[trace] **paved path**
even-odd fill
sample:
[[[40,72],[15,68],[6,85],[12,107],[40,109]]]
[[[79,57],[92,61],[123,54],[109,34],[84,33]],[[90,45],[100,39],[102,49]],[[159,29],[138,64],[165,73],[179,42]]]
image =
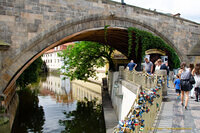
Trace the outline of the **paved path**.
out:
[[[110,97],[107,90],[102,90],[102,101],[104,113],[104,117],[106,129],[106,133],[113,133],[114,127],[118,124],[117,115],[116,115],[113,107],[112,104]]]
[[[156,127],[156,131],[154,132],[163,133],[167,133],[172,132],[177,133],[200,133],[200,102],[195,102],[194,99],[189,98],[188,109],[189,110],[185,110],[185,108],[181,106],[181,101],[177,99],[177,97],[174,89],[172,86],[172,82],[170,85],[171,87],[169,88],[168,89],[168,100],[165,102],[163,102],[161,110],[157,120]]]

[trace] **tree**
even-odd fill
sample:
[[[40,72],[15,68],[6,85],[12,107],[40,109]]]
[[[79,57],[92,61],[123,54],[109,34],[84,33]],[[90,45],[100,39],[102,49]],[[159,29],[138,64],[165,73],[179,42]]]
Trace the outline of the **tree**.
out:
[[[82,80],[86,80],[90,77],[95,77],[96,75],[95,70],[96,72],[95,68],[97,68],[105,66],[107,60],[109,64],[109,70],[113,71],[114,69],[114,64],[110,54],[112,54],[114,49],[107,45],[100,44],[96,42],[82,41],[80,42],[76,42],[75,45],[68,46],[67,49],[62,51],[62,53],[58,54],[58,55],[64,59],[64,66],[63,66],[60,68],[65,70],[64,75],[65,75],[71,78],[71,80],[76,79]]]
[[[41,72],[42,60],[40,56],[39,58],[34,61],[20,76],[17,80],[16,82],[17,84],[20,88],[24,88],[29,84],[37,82],[39,79],[39,73]]]

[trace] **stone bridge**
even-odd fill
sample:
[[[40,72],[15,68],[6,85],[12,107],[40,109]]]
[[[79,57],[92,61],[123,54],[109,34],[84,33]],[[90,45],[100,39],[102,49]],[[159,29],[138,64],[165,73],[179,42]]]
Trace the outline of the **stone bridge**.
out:
[[[135,27],[152,33],[160,37],[169,45],[174,48],[181,60],[187,61],[193,58],[188,56],[191,49],[197,46],[200,39],[200,24],[178,17],[132,6],[110,1],[111,0],[30,0],[1,0],[0,3],[0,80],[0,93],[3,93],[15,83],[15,81],[19,76],[32,62],[46,51],[58,45],[68,42],[85,40],[90,41],[94,41],[104,43],[104,26],[109,24],[111,28],[108,29],[108,44],[120,51],[127,56],[128,39],[127,32],[127,27]]]

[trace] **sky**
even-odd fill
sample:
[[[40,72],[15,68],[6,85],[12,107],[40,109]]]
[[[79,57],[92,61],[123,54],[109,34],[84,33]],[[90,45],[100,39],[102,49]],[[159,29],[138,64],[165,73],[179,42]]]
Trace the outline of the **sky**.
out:
[[[164,13],[168,13],[175,14],[180,13],[182,18],[184,18],[195,22],[200,23],[200,0],[125,0],[123,1],[127,4],[136,6],[141,7],[146,9],[150,9],[152,10],[156,9],[156,11]],[[112,0],[114,1],[121,2],[121,0]]]

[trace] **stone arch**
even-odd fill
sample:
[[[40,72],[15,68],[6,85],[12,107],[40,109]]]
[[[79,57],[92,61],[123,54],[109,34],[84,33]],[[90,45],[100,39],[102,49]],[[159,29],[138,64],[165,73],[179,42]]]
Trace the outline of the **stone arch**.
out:
[[[69,21],[64,22],[57,25],[37,35],[36,37],[21,45],[20,50],[21,52],[17,54],[13,60],[12,61],[13,63],[3,69],[1,73],[2,76],[7,75],[8,78],[3,78],[3,80],[1,84],[2,88],[0,91],[3,92],[5,89],[10,87],[27,67],[36,59],[43,54],[43,53],[52,48],[63,43],[68,42],[78,35],[83,34],[88,31],[95,30],[103,29],[105,25],[110,25],[110,27],[116,27],[120,29],[127,30],[126,28],[131,27],[135,27],[152,33],[160,37],[168,44],[173,48],[174,48],[181,60],[183,59],[183,55],[181,53],[173,44],[170,40],[161,33],[154,28],[149,26],[146,24],[137,21],[132,19],[119,17],[106,16],[98,15],[92,15],[92,16],[76,19]]]

